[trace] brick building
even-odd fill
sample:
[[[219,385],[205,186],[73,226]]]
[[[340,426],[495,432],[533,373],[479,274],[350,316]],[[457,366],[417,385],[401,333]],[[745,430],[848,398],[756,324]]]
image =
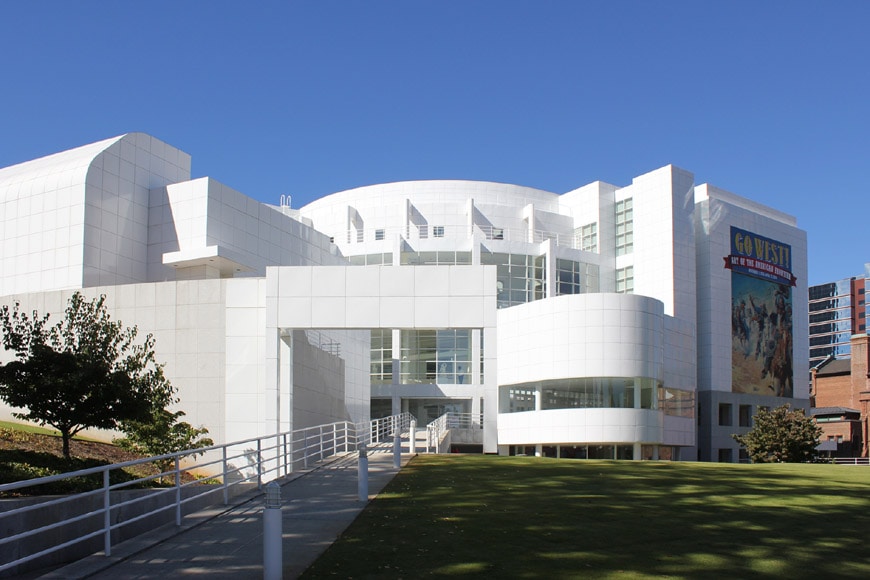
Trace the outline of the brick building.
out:
[[[868,457],[868,418],[870,418],[870,378],[867,373],[870,368],[870,339],[867,334],[852,335],[850,342],[851,359],[838,359],[829,357],[811,369],[812,388],[811,393],[812,416],[823,430],[822,441],[837,442],[836,456],[847,457]]]

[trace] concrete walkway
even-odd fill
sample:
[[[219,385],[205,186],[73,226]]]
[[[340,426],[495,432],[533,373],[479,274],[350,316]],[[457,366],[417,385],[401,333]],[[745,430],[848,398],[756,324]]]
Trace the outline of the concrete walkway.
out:
[[[238,500],[233,507],[222,506],[185,517],[183,527],[167,526],[136,539],[119,544],[110,557],[94,555],[43,576],[47,579],[98,578],[106,579],[131,578],[172,578],[182,576],[207,575],[212,578],[263,578],[263,494],[258,492]],[[279,481],[282,485],[283,553],[283,578],[296,578],[316,560],[350,524],[368,503],[358,500],[358,459],[356,454],[347,454],[303,473],[298,473]],[[374,498],[397,473],[392,452],[369,453],[369,498]],[[412,456],[403,452],[401,464],[406,465]]]

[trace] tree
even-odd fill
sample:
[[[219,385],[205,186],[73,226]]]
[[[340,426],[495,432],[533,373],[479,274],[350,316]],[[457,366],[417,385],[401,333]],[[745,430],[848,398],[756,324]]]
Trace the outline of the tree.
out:
[[[806,416],[803,409],[791,410],[790,405],[786,404],[772,410],[760,409],[754,418],[754,427],[744,435],[731,435],[735,440],[746,449],[753,463],[788,462],[804,462],[814,458],[822,431],[810,418]]]
[[[164,376],[162,366],[155,361],[155,338],[149,333],[141,343],[137,343],[138,331],[136,327],[126,328],[119,322],[111,320],[105,306],[105,295],[89,302],[77,291],[68,301],[64,319],[53,326],[48,326],[49,315],[40,317],[35,310],[31,316],[21,312],[19,303],[0,308],[0,326],[3,332],[2,343],[5,349],[14,352],[16,359],[0,367],[0,398],[13,407],[27,409],[15,417],[54,427],[61,433],[64,457],[70,459],[69,442],[72,437],[85,428],[117,429],[123,420],[148,420],[154,408],[163,408],[174,402],[175,390]]]
[[[146,421],[138,421],[134,420],[122,422],[121,427],[127,437],[115,439],[114,443],[126,449],[148,456],[159,456],[189,450],[199,449],[213,445],[213,441],[207,437],[203,437],[208,434],[207,428],[195,428],[187,422],[178,422],[186,414],[182,411],[172,412],[162,408],[153,408],[151,417]],[[172,463],[171,458],[155,462],[162,473],[168,471]],[[202,455],[201,451],[192,455]]]

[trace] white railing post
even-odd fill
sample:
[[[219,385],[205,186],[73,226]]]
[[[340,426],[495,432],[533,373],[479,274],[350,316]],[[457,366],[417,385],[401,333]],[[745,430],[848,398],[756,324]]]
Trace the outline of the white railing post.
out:
[[[275,478],[281,477],[282,455],[283,457],[282,448],[282,444],[281,440],[282,438],[280,433],[276,433],[275,437],[275,441],[274,458],[275,464],[274,468]]]
[[[416,426],[417,428],[416,420],[411,419],[410,423],[409,438],[409,452],[411,456],[416,455]]]
[[[257,490],[262,489],[262,473],[263,469],[262,452],[262,439],[258,438],[257,441]]]
[[[287,434],[285,433],[281,435],[281,455],[283,467],[283,475],[286,476],[288,475],[287,449]]]
[[[394,433],[393,448],[393,456],[394,467],[398,469],[401,467],[401,437],[400,433],[397,429]]]
[[[263,534],[264,559],[263,574],[264,580],[281,580],[283,573],[281,491],[280,485],[273,481],[265,487],[265,508],[263,514],[264,529]]]
[[[368,464],[366,443],[359,444],[358,475],[358,497],[359,501],[368,501]]]
[[[223,501],[224,505],[228,505],[228,475],[227,452],[227,447],[225,444],[222,448],[222,467],[223,489]]]
[[[324,433],[323,426],[319,426],[319,454],[318,461],[323,461],[324,457]]]
[[[181,483],[180,460],[179,456],[177,454],[174,459],[175,473],[175,486],[176,490],[175,494],[176,500],[176,525],[181,527],[181,509],[182,505],[181,498]]]
[[[103,473],[104,505],[104,552],[106,557],[111,556],[111,521],[110,512],[111,508],[110,487],[110,476],[109,471],[107,468]]]

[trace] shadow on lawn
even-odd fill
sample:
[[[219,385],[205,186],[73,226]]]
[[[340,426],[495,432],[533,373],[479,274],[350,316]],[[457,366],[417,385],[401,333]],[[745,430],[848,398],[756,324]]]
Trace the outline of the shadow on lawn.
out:
[[[526,578],[629,577],[740,578],[763,577],[867,577],[870,573],[870,547],[860,539],[870,527],[869,471],[822,465],[731,465],[686,463],[579,461],[483,456],[423,456],[405,468],[304,577],[311,578],[333,575],[352,577],[484,576]]]

